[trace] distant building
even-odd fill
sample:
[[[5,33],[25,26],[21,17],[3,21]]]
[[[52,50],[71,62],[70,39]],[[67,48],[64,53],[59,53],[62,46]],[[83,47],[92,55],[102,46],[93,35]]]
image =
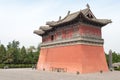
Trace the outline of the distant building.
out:
[[[70,10],[68,13],[62,20],[60,16],[58,21],[54,21],[46,22],[46,26],[42,26],[38,29],[40,30],[35,30],[34,33],[42,37],[42,40],[40,54],[39,59],[37,65],[37,69],[40,70],[44,70],[62,72],[72,72],[87,73],[103,71],[108,71],[108,67],[106,61],[103,47],[104,41],[102,38],[101,28],[109,23],[111,23],[111,20],[105,19],[97,19],[94,15],[90,9],[89,5],[87,5],[87,8],[74,13],[70,13]]]

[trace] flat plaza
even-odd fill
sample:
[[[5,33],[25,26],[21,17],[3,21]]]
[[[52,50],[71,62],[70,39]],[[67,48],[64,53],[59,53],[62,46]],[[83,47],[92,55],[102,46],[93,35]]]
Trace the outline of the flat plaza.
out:
[[[80,74],[78,75],[74,73],[70,73],[58,72],[52,72],[40,71],[29,69],[0,69],[0,80],[120,80],[120,72],[116,71],[108,72],[98,73],[84,74]]]

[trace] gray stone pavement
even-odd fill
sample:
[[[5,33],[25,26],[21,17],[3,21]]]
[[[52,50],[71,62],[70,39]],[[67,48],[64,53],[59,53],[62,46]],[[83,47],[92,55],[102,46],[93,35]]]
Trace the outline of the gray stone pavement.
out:
[[[68,73],[58,72],[60,73],[56,72],[53,72],[41,71],[29,69],[0,69],[0,80],[120,80],[120,72],[116,71],[108,72],[103,72],[102,74],[100,73],[82,74],[80,74],[78,75],[74,73]]]

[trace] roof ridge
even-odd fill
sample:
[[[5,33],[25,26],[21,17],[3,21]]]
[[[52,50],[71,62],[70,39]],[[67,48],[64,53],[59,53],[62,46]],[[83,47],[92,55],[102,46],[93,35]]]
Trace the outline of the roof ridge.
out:
[[[69,16],[73,15],[77,13],[80,13],[80,11],[77,11],[70,14],[67,14],[63,19],[56,21],[59,22],[60,22],[64,20]]]
[[[85,13],[88,12],[88,10],[91,10],[88,8],[71,13],[73,13],[69,14],[66,15],[64,18],[55,22],[60,22],[66,19],[69,16],[76,14],[76,13],[79,13],[82,12],[84,14],[84,11],[86,11]],[[86,10],[87,10],[87,11]]]

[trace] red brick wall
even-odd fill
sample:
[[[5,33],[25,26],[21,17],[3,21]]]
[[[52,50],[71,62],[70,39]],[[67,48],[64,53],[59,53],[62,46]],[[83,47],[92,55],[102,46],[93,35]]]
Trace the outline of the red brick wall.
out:
[[[101,28],[89,26],[81,25],[79,30],[81,35],[88,34],[95,36],[101,37]]]
[[[104,46],[98,46],[82,45],[75,45],[71,46],[65,46],[61,47],[47,48],[41,48],[40,56],[38,61],[37,68],[38,69],[42,70],[44,68],[47,70],[51,70],[51,68],[62,68],[67,69],[67,72],[73,72],[80,71],[78,72],[82,73],[99,72],[100,70],[107,71],[108,71],[108,67],[107,66],[104,52],[103,47]]]
[[[80,26],[77,25],[75,26],[74,27],[78,26],[79,31],[80,35],[89,35],[96,36],[100,38],[101,38],[101,28],[88,26],[86,25],[78,25]],[[70,25],[69,29],[64,29],[59,31],[55,31],[54,36],[54,40],[56,40],[58,36],[58,32],[61,32],[62,34],[62,39],[68,39],[72,38],[73,30],[73,26],[72,28]],[[51,37],[51,35],[48,35],[45,39],[44,36],[42,41],[45,42],[52,42]]]

